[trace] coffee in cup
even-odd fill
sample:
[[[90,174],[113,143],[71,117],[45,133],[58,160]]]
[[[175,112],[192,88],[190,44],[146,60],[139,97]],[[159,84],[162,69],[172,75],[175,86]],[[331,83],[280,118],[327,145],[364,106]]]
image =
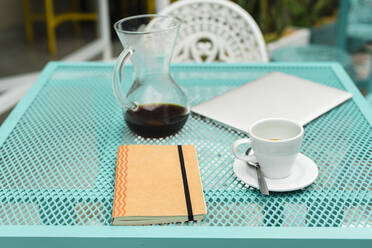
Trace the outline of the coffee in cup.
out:
[[[239,139],[233,143],[233,153],[238,158],[245,161],[258,161],[265,177],[276,179],[283,178],[289,176],[296,158],[300,150],[304,131],[301,125],[291,120],[279,118],[271,118],[265,119],[256,122],[250,127],[249,132],[250,138]],[[248,144],[253,150],[254,154],[248,155],[238,152],[238,146],[243,144]]]

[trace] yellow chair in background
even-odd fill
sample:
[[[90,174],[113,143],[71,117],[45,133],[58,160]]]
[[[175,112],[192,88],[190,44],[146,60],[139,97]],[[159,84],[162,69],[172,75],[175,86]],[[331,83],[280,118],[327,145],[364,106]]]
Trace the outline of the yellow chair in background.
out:
[[[147,0],[147,13],[150,14],[154,14],[156,11],[155,4],[155,0]]]
[[[50,54],[56,54],[56,47],[55,28],[63,22],[68,21],[74,21],[74,25],[75,31],[79,29],[78,21],[96,21],[98,17],[97,13],[83,13],[77,12],[78,6],[77,0],[74,0],[74,11],[59,14],[55,14],[53,6],[53,0],[44,0],[45,10],[45,14],[36,13],[32,13],[30,2],[32,0],[23,0],[23,4],[25,20],[25,26],[26,38],[29,42],[33,40],[33,34],[32,21],[46,21],[47,34],[48,40],[48,47]]]

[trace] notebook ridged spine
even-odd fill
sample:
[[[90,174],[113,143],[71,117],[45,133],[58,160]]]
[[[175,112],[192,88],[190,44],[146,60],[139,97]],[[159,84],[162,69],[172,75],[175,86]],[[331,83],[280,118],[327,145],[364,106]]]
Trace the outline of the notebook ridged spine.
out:
[[[114,200],[113,214],[113,218],[120,216],[124,216],[126,213],[125,207],[126,205],[126,199],[127,181],[128,159],[128,153],[129,151],[128,146],[122,146],[122,150],[118,152],[117,167],[116,172]]]

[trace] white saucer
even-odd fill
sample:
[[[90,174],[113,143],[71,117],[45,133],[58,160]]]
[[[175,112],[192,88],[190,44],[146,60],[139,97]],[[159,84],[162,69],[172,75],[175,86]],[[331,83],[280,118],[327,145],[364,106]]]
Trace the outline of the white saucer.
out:
[[[280,192],[292,191],[304,188],[314,182],[318,175],[318,169],[314,161],[304,155],[300,153],[297,157],[293,166],[291,174],[288,177],[280,179],[275,179],[265,178],[266,180],[269,191]],[[248,165],[244,161],[237,159],[235,159],[233,167],[234,172],[238,179],[247,184],[253,187],[258,188],[256,169]]]

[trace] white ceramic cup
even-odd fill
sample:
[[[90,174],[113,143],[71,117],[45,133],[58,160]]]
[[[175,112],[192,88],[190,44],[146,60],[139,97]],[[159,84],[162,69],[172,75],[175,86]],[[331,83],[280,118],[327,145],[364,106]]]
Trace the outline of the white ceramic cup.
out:
[[[239,139],[233,143],[233,154],[239,159],[246,161],[255,161],[259,162],[262,171],[265,177],[276,179],[283,178],[289,176],[296,158],[300,150],[304,131],[302,126],[295,122],[287,119],[277,118],[271,118],[269,119],[264,119],[256,122],[250,127],[249,132],[250,138]],[[239,152],[237,147],[243,144],[248,144],[252,149],[254,153],[251,155],[247,155]]]

